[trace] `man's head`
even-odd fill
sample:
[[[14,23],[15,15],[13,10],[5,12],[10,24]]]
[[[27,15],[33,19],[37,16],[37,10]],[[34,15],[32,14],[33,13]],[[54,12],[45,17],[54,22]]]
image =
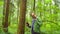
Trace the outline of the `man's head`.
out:
[[[33,18],[36,19],[36,16],[34,12],[33,12],[29,15]]]

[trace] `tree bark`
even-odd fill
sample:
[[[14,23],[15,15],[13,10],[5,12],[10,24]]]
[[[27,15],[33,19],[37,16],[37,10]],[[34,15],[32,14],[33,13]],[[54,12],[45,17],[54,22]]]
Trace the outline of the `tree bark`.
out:
[[[26,1],[28,0],[20,0],[20,12],[19,21],[17,34],[24,34],[25,28],[25,21],[26,9]]]
[[[8,22],[9,10],[9,6],[10,0],[5,0],[4,3],[5,1],[4,5],[4,9],[3,14],[4,17],[2,18],[4,19],[3,26],[3,30],[6,34],[8,31]]]
[[[34,0],[33,10],[35,13],[35,0]]]

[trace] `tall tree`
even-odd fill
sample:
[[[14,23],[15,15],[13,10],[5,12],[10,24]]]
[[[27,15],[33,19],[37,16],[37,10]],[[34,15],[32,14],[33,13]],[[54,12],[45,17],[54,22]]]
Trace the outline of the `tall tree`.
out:
[[[3,20],[4,18],[3,25],[3,31],[7,34],[8,32],[8,22],[9,10],[9,6],[10,0],[4,0],[4,6],[3,17],[4,15]]]
[[[33,9],[34,13],[35,11],[35,0],[34,0]]]
[[[24,34],[25,28],[25,21],[26,9],[26,1],[28,0],[20,0],[20,12],[19,21],[17,34]]]

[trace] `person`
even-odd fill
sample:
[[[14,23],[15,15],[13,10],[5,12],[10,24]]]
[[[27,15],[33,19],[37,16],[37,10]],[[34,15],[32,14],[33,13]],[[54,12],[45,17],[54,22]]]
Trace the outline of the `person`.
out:
[[[42,24],[41,25],[42,22],[38,20],[38,19],[35,14],[36,13],[31,13],[30,15],[32,18],[32,26],[30,26],[28,22],[26,23],[29,28],[31,28],[31,33],[34,34],[41,34],[40,31],[40,27]]]

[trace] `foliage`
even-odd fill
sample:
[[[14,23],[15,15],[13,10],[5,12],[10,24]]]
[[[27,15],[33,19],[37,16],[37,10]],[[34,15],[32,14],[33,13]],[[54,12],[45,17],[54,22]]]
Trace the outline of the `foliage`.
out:
[[[35,0],[36,1],[35,6],[35,12],[37,16],[37,17],[41,19],[42,22],[43,20],[43,24],[40,29],[41,29],[41,32],[48,34],[60,34],[60,28],[59,30],[60,26],[60,7],[59,9],[60,5],[57,0],[56,1],[54,0]],[[20,3],[19,0],[11,0],[10,3],[10,7],[9,11],[10,9],[9,15],[10,27],[9,25],[8,29],[11,34],[13,34],[17,32],[17,29],[18,25],[17,27],[19,19],[18,16],[19,18],[19,10],[20,12],[19,7],[20,6],[19,3]],[[26,18],[26,23],[28,21],[31,26],[32,22],[31,24],[32,18],[30,16],[30,12],[32,12],[33,8],[34,0],[28,0],[27,1],[27,5]],[[3,33],[2,23],[3,19],[2,21],[3,17],[3,10],[4,6],[3,8],[4,2],[3,0],[0,0],[0,33]],[[31,28],[28,28],[26,25],[25,27],[25,34],[31,34]]]

